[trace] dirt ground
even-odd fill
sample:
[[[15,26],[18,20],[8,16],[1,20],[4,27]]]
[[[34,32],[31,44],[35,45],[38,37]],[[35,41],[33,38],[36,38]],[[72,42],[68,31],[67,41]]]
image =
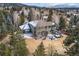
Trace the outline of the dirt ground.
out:
[[[42,40],[40,39],[36,40],[32,38],[28,39],[26,37],[26,41],[25,39],[27,46],[28,50],[29,48],[30,53],[33,53],[37,47],[42,41],[46,50],[47,50],[47,49],[49,46],[50,45],[56,50],[58,50],[56,51],[60,54],[65,54],[63,53],[67,50],[63,47],[64,45],[63,44],[63,40],[68,36],[64,35],[62,36],[64,37],[58,38],[55,40],[45,39],[47,40]]]

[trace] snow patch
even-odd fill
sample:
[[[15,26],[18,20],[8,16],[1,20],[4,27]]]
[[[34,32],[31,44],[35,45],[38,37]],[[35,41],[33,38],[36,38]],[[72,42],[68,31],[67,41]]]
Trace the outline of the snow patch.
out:
[[[23,38],[29,38],[27,39],[33,38],[32,35],[32,33],[28,33],[26,34],[22,34]]]

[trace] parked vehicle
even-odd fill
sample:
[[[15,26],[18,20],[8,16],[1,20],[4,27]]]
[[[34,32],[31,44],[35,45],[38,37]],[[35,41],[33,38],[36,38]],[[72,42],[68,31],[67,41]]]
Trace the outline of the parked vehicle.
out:
[[[56,38],[53,34],[49,34],[48,33],[47,38],[51,39],[51,40]]]
[[[54,35],[56,38],[60,38],[62,36],[60,34],[56,34]]]

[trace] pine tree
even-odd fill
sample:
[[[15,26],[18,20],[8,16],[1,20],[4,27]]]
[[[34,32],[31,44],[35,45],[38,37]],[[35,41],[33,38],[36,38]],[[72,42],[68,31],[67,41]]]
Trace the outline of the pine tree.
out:
[[[0,47],[0,55],[3,56],[11,56],[11,51],[10,46],[9,48],[6,44],[2,44],[1,42]]]
[[[0,44],[0,55],[3,56],[4,56],[5,52],[4,53],[5,49],[5,45],[4,44]]]
[[[73,56],[79,56],[79,43],[76,43],[70,48],[69,49],[67,52],[68,55]]]
[[[5,44],[5,52],[4,56],[11,56],[11,50],[10,46],[7,45],[9,44]]]
[[[4,16],[3,11],[0,11],[0,39],[1,39],[6,36],[7,29],[5,28],[7,28],[5,23],[5,19],[2,17]]]
[[[42,41],[41,43],[37,48],[34,53],[34,56],[45,56],[45,49]]]
[[[79,28],[75,28],[74,31],[72,28],[73,34],[71,31],[71,34],[65,39],[64,44],[64,45],[68,47],[69,46],[72,46],[68,48],[70,49],[67,48],[67,55],[73,55],[71,56],[75,55],[73,56],[79,55]],[[73,44],[74,45],[72,45],[72,44]]]
[[[70,21],[69,25],[70,23],[70,27],[73,27],[71,26],[76,25],[77,22],[79,18],[77,17],[79,16],[74,15],[76,16],[72,15]]]
[[[71,46],[70,48],[68,49],[67,50],[67,55],[69,55],[74,56],[79,55],[79,36],[78,35],[76,36],[72,36],[66,40],[65,41],[64,43],[66,46]],[[71,44],[75,44],[73,45],[72,46],[71,45]]]
[[[46,21],[52,21],[52,15],[53,13],[51,8],[49,11],[48,20]]]
[[[29,52],[27,48],[26,47],[25,41],[23,40],[21,40],[17,42],[15,46],[15,55],[21,56],[25,56],[29,55]]]
[[[17,34],[13,34],[11,38],[10,44],[12,48],[12,54],[16,56],[24,56],[29,55],[29,51],[26,46],[25,40],[22,38],[20,38],[22,37]]]
[[[66,23],[64,18],[62,17],[60,17],[59,26],[60,31],[61,29],[65,29],[66,25],[65,23]]]
[[[24,17],[24,13],[22,12],[20,16],[20,25],[22,25],[23,24],[25,20]]]
[[[31,8],[30,11],[28,15],[28,19],[29,21],[34,20],[33,17],[33,13]]]

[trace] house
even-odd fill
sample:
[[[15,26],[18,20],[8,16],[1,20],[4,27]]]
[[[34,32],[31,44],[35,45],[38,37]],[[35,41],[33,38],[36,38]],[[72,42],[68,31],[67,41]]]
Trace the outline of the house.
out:
[[[35,21],[31,21],[25,24],[20,26],[21,31],[22,30],[26,33],[31,32],[32,33],[34,37],[38,37],[39,38],[45,36],[49,33],[51,33],[51,29],[52,30],[54,25],[56,25],[52,22],[48,22],[43,20],[33,20]]]

